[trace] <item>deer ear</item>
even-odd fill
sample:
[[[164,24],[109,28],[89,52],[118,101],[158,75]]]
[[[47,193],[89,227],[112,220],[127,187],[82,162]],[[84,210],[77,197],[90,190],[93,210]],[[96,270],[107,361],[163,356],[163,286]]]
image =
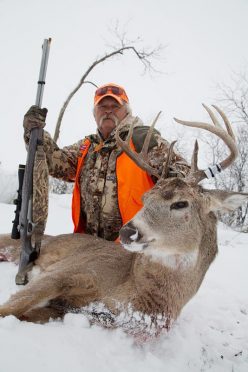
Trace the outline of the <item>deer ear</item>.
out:
[[[232,211],[238,208],[239,207],[247,201],[248,201],[248,193],[228,192],[229,191],[215,190],[205,190],[204,194],[205,194],[207,202],[207,206],[209,210],[214,211]]]

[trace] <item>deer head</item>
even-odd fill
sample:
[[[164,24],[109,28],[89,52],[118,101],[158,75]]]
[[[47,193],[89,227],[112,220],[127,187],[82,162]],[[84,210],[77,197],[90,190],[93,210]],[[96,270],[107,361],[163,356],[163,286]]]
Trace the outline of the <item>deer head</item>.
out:
[[[156,185],[143,196],[144,207],[133,219],[123,226],[120,232],[120,238],[126,249],[133,251],[140,251],[156,260],[163,258],[168,259],[169,256],[190,255],[196,259],[200,250],[210,251],[209,240],[216,240],[210,249],[217,251],[215,211],[231,211],[237,208],[248,198],[248,194],[244,194],[219,190],[207,190],[197,184],[207,176],[208,172],[198,168],[197,162],[198,154],[198,145],[196,141],[191,163],[191,169],[186,178],[167,178],[170,161],[172,154],[174,142],[171,144],[168,156],[161,176],[147,164],[147,152],[149,139],[158,116],[157,116],[148,133],[142,150],[139,154],[132,152],[131,158],[145,170],[159,178]],[[188,126],[201,128],[213,133],[222,139],[231,152],[216,168],[223,171],[236,159],[238,153],[234,135],[227,117],[218,107],[214,106],[223,119],[226,127],[226,131],[221,127],[214,114],[207,106],[203,105],[211,117],[214,126],[206,123],[190,122],[175,119],[178,123]],[[126,140],[122,142],[117,132],[117,139],[120,146],[129,154],[131,150],[128,145],[132,134],[132,127]]]

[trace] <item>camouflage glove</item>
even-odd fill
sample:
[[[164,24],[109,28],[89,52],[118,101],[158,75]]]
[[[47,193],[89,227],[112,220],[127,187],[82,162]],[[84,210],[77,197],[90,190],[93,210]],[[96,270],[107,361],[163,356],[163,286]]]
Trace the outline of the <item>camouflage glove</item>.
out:
[[[34,105],[33,107],[32,105],[25,115],[24,118],[23,124],[25,131],[29,131],[33,129],[34,128],[44,128],[44,127],[46,123],[45,123],[47,112],[48,110],[45,108],[42,109],[37,106]]]

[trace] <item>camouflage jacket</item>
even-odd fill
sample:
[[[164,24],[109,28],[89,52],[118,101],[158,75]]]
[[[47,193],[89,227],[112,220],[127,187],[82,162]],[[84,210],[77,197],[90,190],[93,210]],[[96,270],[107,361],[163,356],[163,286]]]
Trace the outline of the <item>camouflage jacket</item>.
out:
[[[116,130],[113,130],[110,136],[104,142],[99,133],[90,135],[86,137],[90,140],[91,144],[85,159],[80,175],[81,209],[82,216],[86,223],[86,232],[109,240],[114,240],[118,237],[119,231],[122,225],[122,221],[118,205],[116,174],[116,159],[122,153],[116,142],[115,135]],[[81,140],[74,144],[60,149],[52,139],[48,132],[44,131],[44,148],[46,155],[50,175],[67,181],[71,181],[75,179],[78,159],[81,153],[80,149],[84,140]],[[150,143],[149,150],[149,165],[158,169],[160,173],[168,151],[169,143],[160,136],[159,132],[155,131]],[[129,115],[119,124],[121,137],[125,137],[132,121],[136,120],[133,136],[133,141],[136,151],[140,152],[148,127],[144,126],[140,119]],[[170,169],[170,176],[176,176],[183,177],[188,173],[189,167],[184,159],[178,154],[174,152]],[[26,131],[25,136],[26,143],[28,140],[28,134]]]

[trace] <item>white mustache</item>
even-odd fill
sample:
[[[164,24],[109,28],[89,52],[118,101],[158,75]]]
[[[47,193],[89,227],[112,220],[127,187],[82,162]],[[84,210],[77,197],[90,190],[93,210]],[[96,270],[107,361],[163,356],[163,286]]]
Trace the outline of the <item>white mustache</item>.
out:
[[[109,115],[111,116],[106,115],[102,116],[102,118],[100,120],[100,125],[102,125],[103,120],[109,119],[113,120],[116,126],[117,126],[119,121],[117,117],[113,114]]]

